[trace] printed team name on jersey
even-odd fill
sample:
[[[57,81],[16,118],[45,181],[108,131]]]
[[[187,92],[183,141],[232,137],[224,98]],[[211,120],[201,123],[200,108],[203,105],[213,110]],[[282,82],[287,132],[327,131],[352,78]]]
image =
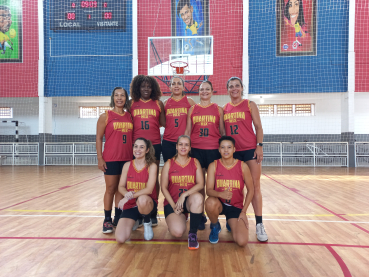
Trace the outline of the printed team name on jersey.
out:
[[[224,115],[224,121],[229,121],[230,123],[233,122],[237,122],[237,119],[244,119],[245,121],[245,112],[237,112],[233,113],[229,113]]]
[[[156,117],[156,110],[154,109],[135,109],[133,112],[133,116],[141,116],[141,118],[149,118],[149,116],[153,116]]]
[[[171,109],[167,109],[167,111],[166,115],[169,115],[175,117],[179,117],[179,116],[184,114],[187,115],[188,111],[188,109],[186,108],[169,108]]]
[[[171,176],[171,180],[173,184],[179,184],[179,186],[187,186],[189,182],[190,183],[194,184],[195,182],[195,176],[187,175],[183,175],[185,176]]]
[[[214,123],[215,125],[216,120],[216,116],[212,115],[205,115],[203,116],[194,116],[193,119],[193,124],[199,123],[202,125],[200,126],[205,126],[209,124],[207,123]]]
[[[128,132],[133,130],[133,124],[129,122],[114,122],[113,125],[115,131],[117,130],[123,132]]]
[[[145,188],[146,188],[146,183],[142,182],[133,182],[127,181],[127,190],[134,190],[136,192]]]
[[[225,189],[229,187],[230,188],[230,192],[233,188],[238,189],[240,189],[240,181],[238,180],[228,180],[218,179],[216,184],[217,186],[217,188],[225,188]]]

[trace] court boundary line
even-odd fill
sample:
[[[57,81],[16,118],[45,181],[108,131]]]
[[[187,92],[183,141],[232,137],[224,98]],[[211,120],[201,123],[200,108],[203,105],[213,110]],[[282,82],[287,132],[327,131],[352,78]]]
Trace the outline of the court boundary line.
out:
[[[333,256],[340,267],[345,277],[352,277],[351,273],[346,264],[341,257],[333,248],[334,247],[360,248],[369,249],[369,245],[352,245],[336,244],[314,243],[283,242],[269,242],[249,241],[248,244],[265,245],[281,245],[304,246],[314,246],[325,247],[331,254]],[[96,243],[100,243],[107,242],[105,243],[115,242],[115,238],[84,238],[62,237],[0,237],[0,240],[67,240],[74,241],[72,240],[87,241],[95,241]],[[131,239],[128,241],[135,242],[152,242],[156,243],[160,242],[164,242],[168,243],[173,242],[183,243],[186,244],[187,240],[163,239],[154,239],[147,241],[143,239]],[[217,243],[234,243],[234,241],[220,241]],[[208,242],[208,240],[198,240],[198,242]]]
[[[9,208],[25,203],[29,202],[36,199],[41,198],[48,195],[58,192],[59,192],[65,189],[69,188],[74,187],[83,183],[96,179],[101,177],[102,176],[98,176],[96,177],[82,181],[78,183],[72,185],[66,186],[61,187],[53,191],[37,196],[34,197],[27,200],[25,200],[21,202],[8,206],[4,208],[0,208],[0,211],[2,211]]]
[[[315,200],[310,199],[309,197],[305,196],[298,191],[300,190],[293,188],[291,188],[285,185],[269,176],[265,174],[262,174],[265,176],[275,182],[281,185],[291,191],[295,193],[309,201],[317,205],[323,209],[327,211],[345,221],[350,221],[339,214],[336,213],[324,206],[320,204]],[[354,223],[349,223],[352,225],[363,231],[368,234],[369,234],[369,231],[366,229]]]

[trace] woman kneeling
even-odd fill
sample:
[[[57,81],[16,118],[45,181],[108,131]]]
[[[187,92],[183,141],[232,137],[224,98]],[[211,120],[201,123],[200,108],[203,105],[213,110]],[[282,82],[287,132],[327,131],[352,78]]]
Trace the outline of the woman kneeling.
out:
[[[119,191],[124,197],[119,203],[118,207],[123,210],[116,231],[116,239],[118,243],[123,243],[129,239],[132,231],[138,228],[139,220],[142,216],[144,220],[144,236],[145,240],[151,240],[153,237],[152,223],[150,217],[152,211],[157,209],[157,199],[155,187],[157,166],[155,162],[155,152],[150,140],[147,140],[143,138],[139,138],[134,141],[133,152],[135,159],[125,164],[122,171],[122,176],[119,185]]]
[[[248,243],[249,231],[249,226],[246,214],[247,209],[253,197],[254,190],[252,178],[248,167],[245,162],[232,158],[235,151],[235,140],[231,137],[225,136],[219,139],[219,151],[221,155],[221,159],[214,161],[209,167],[206,187],[206,191],[209,198],[206,200],[205,207],[207,214],[211,222],[211,232],[209,237],[209,241],[214,244],[219,241],[219,235],[221,228],[218,218],[220,214],[225,215],[227,222],[230,227],[234,241],[240,246],[244,246]],[[245,201],[243,201],[243,192],[244,184],[246,184],[247,192]]]
[[[161,185],[162,191],[165,197],[164,206],[164,211],[167,225],[171,234],[176,237],[182,237],[186,229],[186,214],[190,213],[190,228],[188,238],[188,249],[198,249],[199,245],[197,239],[197,230],[202,218],[204,197],[198,192],[205,187],[201,165],[196,159],[189,157],[189,153],[191,149],[191,142],[189,136],[183,135],[178,138],[176,147],[177,153],[174,157],[166,162],[161,173]]]

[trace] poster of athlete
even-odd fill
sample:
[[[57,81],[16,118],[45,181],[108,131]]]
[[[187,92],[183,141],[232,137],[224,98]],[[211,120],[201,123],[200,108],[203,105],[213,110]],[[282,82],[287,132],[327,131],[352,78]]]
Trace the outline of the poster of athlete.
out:
[[[208,41],[203,38],[195,38],[198,36],[205,36],[209,35],[209,0],[172,0],[171,6],[172,14],[172,36],[187,36],[192,38],[181,40],[181,43],[177,43],[177,47],[184,49],[184,53],[194,55],[205,54],[208,48],[207,46]]]
[[[15,63],[21,63],[22,61],[22,0],[0,0],[0,62]]]
[[[276,56],[315,56],[317,52],[316,30],[317,22],[316,18],[317,0],[277,0],[276,18],[277,16],[276,25],[277,23],[276,33]]]

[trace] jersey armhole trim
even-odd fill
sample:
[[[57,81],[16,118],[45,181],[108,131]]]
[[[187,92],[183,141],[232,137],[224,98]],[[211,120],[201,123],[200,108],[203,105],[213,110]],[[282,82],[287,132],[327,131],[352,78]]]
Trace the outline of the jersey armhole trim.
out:
[[[160,112],[162,111],[159,103],[159,100],[156,100],[156,103],[159,108]]]
[[[106,114],[105,125],[106,127],[108,123],[109,113],[108,112],[110,111],[106,110],[105,112]]]

